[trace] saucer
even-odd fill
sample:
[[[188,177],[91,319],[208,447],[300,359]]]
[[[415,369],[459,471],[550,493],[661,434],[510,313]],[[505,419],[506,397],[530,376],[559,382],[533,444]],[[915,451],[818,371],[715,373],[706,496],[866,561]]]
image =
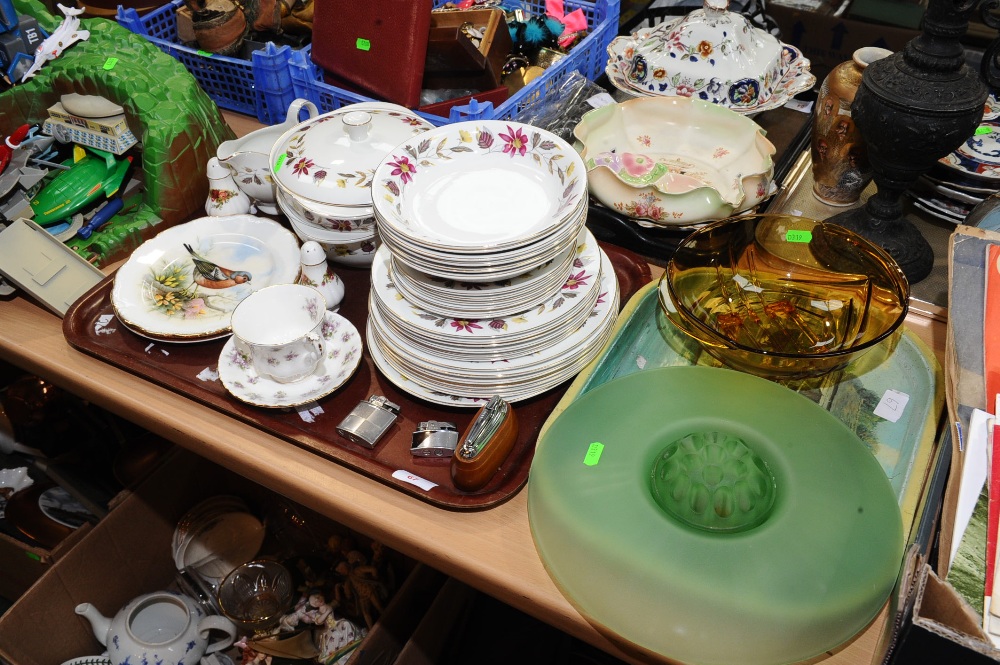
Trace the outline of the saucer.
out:
[[[220,379],[228,392],[241,401],[257,406],[272,408],[294,407],[314,401],[328,395],[345,383],[358,368],[362,355],[362,344],[360,335],[352,323],[336,313],[327,312],[321,332],[329,345],[325,359],[313,374],[297,382],[283,383],[259,376],[252,370],[248,360],[236,350],[234,338],[230,338],[224,346],[219,359],[218,368]]]

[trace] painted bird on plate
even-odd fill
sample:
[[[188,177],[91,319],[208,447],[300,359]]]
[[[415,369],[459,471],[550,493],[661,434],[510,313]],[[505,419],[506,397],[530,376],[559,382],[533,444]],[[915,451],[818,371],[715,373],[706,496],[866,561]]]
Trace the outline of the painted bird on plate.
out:
[[[228,269],[220,266],[198,255],[188,243],[183,245],[190,254],[194,265],[194,281],[202,287],[210,289],[225,289],[233,286],[251,281],[251,274],[245,271]]]

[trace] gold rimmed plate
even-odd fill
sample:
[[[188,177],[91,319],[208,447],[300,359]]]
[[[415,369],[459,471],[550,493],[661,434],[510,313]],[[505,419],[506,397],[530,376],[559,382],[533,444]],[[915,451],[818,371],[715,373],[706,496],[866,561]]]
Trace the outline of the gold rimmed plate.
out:
[[[222,337],[229,332],[232,311],[241,300],[254,291],[269,285],[295,282],[300,266],[298,242],[294,234],[273,220],[249,215],[234,215],[222,217],[205,217],[167,229],[138,247],[116,274],[111,294],[111,302],[118,319],[130,330],[155,341],[170,342],[202,341]]]

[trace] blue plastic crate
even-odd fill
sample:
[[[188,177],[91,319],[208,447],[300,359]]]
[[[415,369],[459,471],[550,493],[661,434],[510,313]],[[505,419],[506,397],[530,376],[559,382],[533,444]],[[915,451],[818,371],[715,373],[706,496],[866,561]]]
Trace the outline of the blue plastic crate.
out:
[[[140,17],[134,9],[118,7],[117,22],[133,32],[144,36],[168,54],[180,60],[219,107],[257,117],[265,125],[284,121],[287,109],[295,98],[304,98],[313,102],[322,113],[350,104],[371,101],[373,99],[324,83],[322,70],[310,60],[310,47],[297,50],[268,43],[264,49],[253,52],[251,60],[216,55],[178,44],[176,13],[184,0],[173,1]],[[575,70],[592,81],[604,72],[607,58],[606,47],[617,34],[621,0],[567,0],[564,4],[566,13],[581,9],[587,18],[588,33],[570,52],[536,79],[495,108],[492,103],[479,104],[474,99],[469,105],[453,107],[449,118],[420,113],[425,119],[438,126],[462,120],[483,119],[509,119],[560,85]],[[544,0],[525,0],[522,4],[531,15],[544,15]],[[436,8],[448,0],[435,0]]]
[[[286,45],[281,47],[269,42],[264,48],[253,52],[250,60],[218,55],[179,44],[177,30],[177,11],[183,4],[183,0],[174,0],[140,17],[135,9],[118,6],[116,18],[118,23],[133,32],[142,35],[166,53],[182,62],[219,107],[257,117],[260,122],[270,124],[284,121],[287,109],[295,97],[289,69],[289,60],[293,49]]]
[[[580,0],[565,0],[564,5],[566,14],[579,8],[587,15],[588,34],[570,50],[568,54],[546,70],[542,75],[511,96],[495,108],[491,102],[480,104],[474,100],[469,105],[452,107],[449,117],[417,113],[434,125],[439,126],[465,120],[486,119],[510,119],[561,85],[566,77],[576,71],[592,81],[604,72],[607,61],[607,47],[618,32],[620,0],[598,0],[591,2]],[[311,61],[309,47],[291,53],[289,64],[296,97],[311,100],[323,114],[349,104],[372,101],[372,99],[323,82],[323,70]],[[525,0],[522,4],[531,15],[545,15],[545,0]],[[443,4],[448,0],[435,0],[435,7]]]

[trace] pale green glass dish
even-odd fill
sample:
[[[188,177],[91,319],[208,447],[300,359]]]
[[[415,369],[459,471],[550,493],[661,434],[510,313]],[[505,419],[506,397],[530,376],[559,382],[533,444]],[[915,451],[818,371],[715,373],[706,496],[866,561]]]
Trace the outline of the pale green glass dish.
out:
[[[809,659],[847,642],[875,617],[890,594],[901,566],[904,543],[902,521],[896,497],[879,463],[855,434],[821,406],[776,383],[725,368],[671,367],[640,371],[596,387],[573,402],[553,421],[536,446],[528,486],[528,518],[539,557],[564,596],[600,631],[633,652],[651,652],[681,663],[773,665]]]

